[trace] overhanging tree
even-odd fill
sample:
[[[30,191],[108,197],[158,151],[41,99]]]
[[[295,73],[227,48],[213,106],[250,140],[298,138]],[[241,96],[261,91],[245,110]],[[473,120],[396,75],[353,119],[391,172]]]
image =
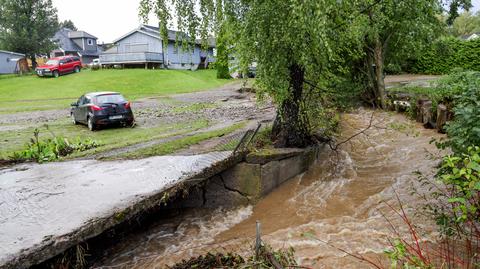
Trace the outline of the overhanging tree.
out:
[[[319,90],[331,76],[336,65],[342,61],[337,55],[344,45],[351,42],[360,31],[343,22],[336,32],[329,31],[351,11],[353,0],[340,2],[336,0],[283,0],[261,1],[229,0],[185,0],[181,1],[163,0],[142,0],[140,7],[140,15],[146,19],[150,13],[156,14],[160,22],[160,28],[166,28],[171,18],[176,17],[178,30],[193,36],[210,31],[214,32],[219,27],[227,33],[229,44],[239,60],[242,69],[245,73],[252,62],[257,62],[257,77],[256,81],[260,94],[269,94],[278,105],[278,112],[273,128],[273,139],[277,147],[304,147],[311,143],[311,133],[308,115],[305,111],[304,101],[306,96],[306,91]],[[221,8],[225,16],[219,19],[217,15],[213,28],[205,29],[210,24],[203,21],[213,19],[198,15],[195,11],[197,7],[215,9],[209,14],[216,14]],[[199,30],[188,26],[198,21]],[[175,11],[175,16],[171,15]]]
[[[58,24],[57,11],[52,5],[52,0],[0,0],[0,45],[2,49],[9,50],[26,54],[32,61],[33,68],[37,67],[35,56],[40,53],[48,53],[54,47],[54,43],[51,39],[58,29]]]

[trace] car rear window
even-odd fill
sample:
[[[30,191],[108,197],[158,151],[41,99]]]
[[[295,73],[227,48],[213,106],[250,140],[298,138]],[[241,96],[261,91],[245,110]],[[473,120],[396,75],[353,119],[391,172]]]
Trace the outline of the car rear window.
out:
[[[112,103],[118,103],[125,102],[125,98],[121,95],[117,94],[110,94],[108,95],[104,95],[96,96],[95,99],[97,100],[95,100],[97,104]]]

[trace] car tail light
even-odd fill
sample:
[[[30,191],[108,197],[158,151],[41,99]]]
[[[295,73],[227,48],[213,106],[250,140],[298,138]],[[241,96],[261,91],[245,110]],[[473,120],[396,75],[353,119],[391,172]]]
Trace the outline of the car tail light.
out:
[[[128,103],[124,104],[124,106],[126,109],[130,109],[131,107],[131,103],[130,102],[126,102]]]
[[[93,111],[99,111],[103,110],[103,108],[96,105],[92,105],[90,106]]]

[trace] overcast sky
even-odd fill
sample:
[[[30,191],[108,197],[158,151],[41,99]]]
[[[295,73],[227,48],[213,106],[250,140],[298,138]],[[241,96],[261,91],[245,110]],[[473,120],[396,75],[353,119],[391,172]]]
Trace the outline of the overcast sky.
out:
[[[132,30],[137,27],[141,23],[138,16],[138,8],[139,0],[53,0],[53,4],[58,10],[58,14],[61,21],[69,19],[72,20],[79,30],[83,30],[99,38],[99,42],[110,42]],[[472,0],[474,7],[474,11],[480,10],[480,0]],[[156,25],[157,21],[152,17],[149,24]]]
[[[68,19],[72,20],[78,29],[85,31],[99,38],[99,42],[110,42],[139,26],[140,22],[138,15],[138,10],[139,0],[53,0],[53,4],[57,9],[60,22]],[[149,23],[154,25],[159,23],[152,18]]]

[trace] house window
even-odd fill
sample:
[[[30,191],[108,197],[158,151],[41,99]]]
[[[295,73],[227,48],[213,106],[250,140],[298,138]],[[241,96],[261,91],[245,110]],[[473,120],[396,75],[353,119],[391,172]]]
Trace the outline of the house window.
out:
[[[87,44],[89,45],[93,45],[94,44],[93,39],[87,39]]]

